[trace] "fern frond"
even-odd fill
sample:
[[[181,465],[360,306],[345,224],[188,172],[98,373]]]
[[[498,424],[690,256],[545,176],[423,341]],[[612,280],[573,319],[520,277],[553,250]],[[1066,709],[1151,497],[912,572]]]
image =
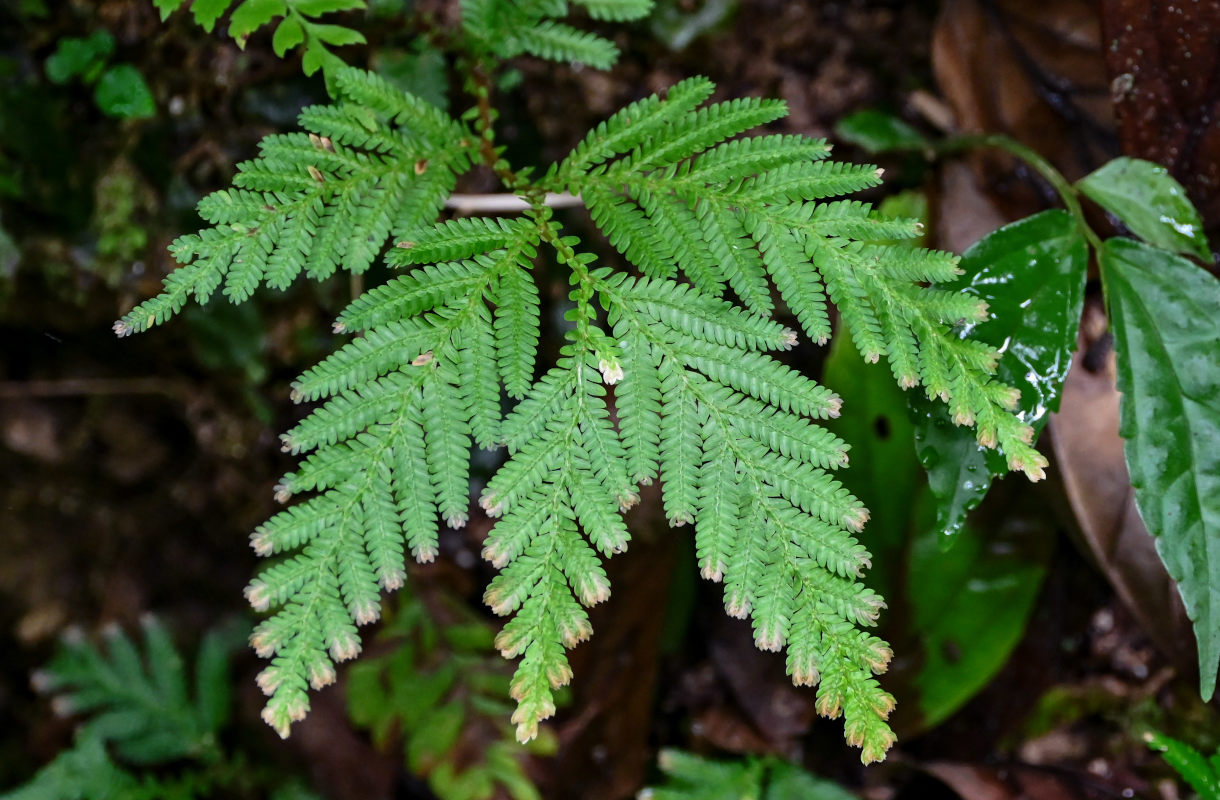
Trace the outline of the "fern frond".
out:
[[[545,59],[569,62],[607,70],[618,58],[618,49],[612,42],[594,34],[579,30],[558,20],[568,14],[568,4],[562,0],[462,0],[462,27],[476,49],[506,59],[526,53]],[[652,0],[577,0],[594,19],[625,21],[642,17],[651,9]]]
[[[242,185],[200,205],[217,226],[173,245],[185,267],[167,280],[168,294],[138,311],[147,326],[223,285],[235,297],[268,280],[367,264],[391,232],[403,243],[387,259],[407,272],[353,302],[336,323],[336,332],[360,334],[297,379],[294,399],[325,401],[283,438],[285,449],[305,455],[296,471],[284,477],[277,496],[317,493],[262,525],[251,541],[258,553],[279,556],[247,589],[254,607],[275,613],[258,628],[253,644],[270,662],[259,683],[271,695],[265,718],[282,732],[309,707],[307,691],[333,681],[336,663],[359,652],[358,627],[378,617],[380,591],[403,586],[407,550],[420,562],[436,558],[440,519],[457,528],[468,519],[471,448],[505,446],[509,455],[478,496],[481,507],[496,520],[482,553],[500,571],[484,597],[495,613],[510,616],[496,643],[507,657],[520,657],[512,684],[518,737],[529,738],[554,710],[554,691],[572,675],[564,652],[592,634],[586,609],[610,597],[601,559],[623,551],[630,539],[621,514],[639,500],[636,487],[660,478],[664,510],[672,525],[692,524],[701,572],[724,585],[727,612],[751,619],[758,647],[787,651],[793,681],[818,687],[818,712],[846,718],[847,735],[866,761],[879,759],[894,740],[885,720],[894,703],[875,681],[890,659],[889,647],[868,633],[884,602],[859,581],[870,556],[856,539],[868,512],[831,474],[847,463],[847,445],[816,423],[840,412],[837,396],[770,355],[794,347],[798,334],[771,316],[779,298],[812,340],[829,338],[831,300],[866,359],[888,358],[898,383],[942,397],[959,423],[976,426],[980,443],[1002,446],[1011,466],[1039,475],[1044,461],[1030,445],[1030,431],[1011,412],[1015,392],[992,379],[996,353],[953,330],[984,311],[974,299],[935,288],[957,272],[953,256],[884,245],[919,234],[915,223],[879,217],[864,203],[820,200],[877,182],[875,169],[829,163],[825,142],[790,136],[731,139],[784,113],[783,103],[746,99],[699,108],[714,89],[706,79],[685,80],[667,95],[640,100],[604,122],[522,196],[569,190],[583,198],[597,227],[644,275],[598,266],[538,203],[513,220],[466,219],[434,224],[435,211],[470,152],[466,128],[376,79],[345,73],[336,78],[343,104],[307,114],[315,134],[275,138],[241,174]],[[468,32],[517,31],[487,49],[525,47],[516,25],[531,19],[532,32],[584,37],[549,20],[567,10],[560,0],[467,0],[461,9]],[[554,366],[536,371],[540,301],[532,266],[543,246],[572,274],[564,345]],[[636,7],[630,0],[609,0],[604,13]]]
[[[599,282],[599,292],[625,356],[642,347],[652,351],[651,358],[629,359],[622,383],[640,379],[627,371],[654,371],[659,395],[639,404],[651,411],[659,405],[658,447],[664,506],[672,524],[694,523],[701,569],[706,577],[725,582],[728,613],[753,617],[758,646],[778,650],[788,641],[793,620],[803,612],[817,616],[811,624],[830,631],[838,623],[872,625],[882,600],[855,581],[868,561],[867,553],[852,536],[868,517],[860,504],[821,468],[842,466],[846,461],[844,444],[811,424],[806,414],[776,405],[777,398],[810,398],[799,410],[823,415],[837,412],[837,400],[828,392],[801,392],[807,379],[749,349],[780,348],[788,341],[781,331],[752,340],[727,336],[694,315],[669,317],[671,324],[657,325],[656,300],[682,294],[688,307],[712,309],[723,303],[658,281],[630,280],[611,275]],[[868,673],[849,678],[850,690],[873,703],[868,712],[858,703],[850,708],[851,723],[859,728],[870,754],[884,751],[892,737],[883,720],[891,703]],[[778,387],[772,391],[740,376],[736,383],[762,397],[750,398],[716,378],[732,362],[760,372]],[[761,329],[773,324],[762,317],[736,311]]]
[[[823,344],[831,334],[826,295],[834,301],[866,360],[888,356],[897,381],[905,388],[923,384],[929,395],[947,401],[957,423],[976,426],[980,443],[1003,450],[1011,467],[1039,479],[1046,462],[1031,446],[1032,430],[1009,413],[1016,399],[1012,391],[993,381],[994,354],[957,340],[950,330],[960,322],[978,319],[985,311],[974,301],[926,286],[953,279],[957,261],[947,254],[868,243],[918,236],[916,223],[878,217],[863,203],[819,200],[878,184],[881,175],[875,168],[825,161],[825,143],[793,137],[768,136],[725,143],[725,139],[784,113],[783,104],[743,99],[694,109],[707,95],[707,83],[680,84],[669,99],[650,98],[637,104],[634,115],[615,115],[548,173],[545,188],[582,194],[593,218],[613,246],[652,278],[671,278],[677,269],[704,294],[718,295],[726,282],[750,311],[768,315],[772,306],[764,275],[768,276],[808,337]]]
[[[137,306],[114,325],[116,333],[124,335],[145,330],[177,313],[190,297],[203,304],[223,282],[225,295],[233,302],[243,302],[263,283],[283,289],[303,271],[316,280],[325,278],[341,267],[357,274],[367,269],[392,233],[399,236],[435,220],[459,173],[470,167],[470,146],[454,146],[458,140],[475,141],[464,126],[423,102],[357,70],[341,70],[334,79],[348,96],[374,105],[345,104],[302,111],[301,124],[310,132],[265,139],[259,159],[240,165],[235,187],[204,199],[199,206],[201,216],[216,226],[176,241],[170,251],[182,266],[165,279],[165,292]],[[410,120],[406,128],[394,128],[386,118]]]

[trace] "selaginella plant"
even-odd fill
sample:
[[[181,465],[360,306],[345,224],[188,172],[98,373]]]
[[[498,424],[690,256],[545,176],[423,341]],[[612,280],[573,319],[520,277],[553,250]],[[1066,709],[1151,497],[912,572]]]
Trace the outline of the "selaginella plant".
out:
[[[723,584],[726,612],[752,621],[758,647],[786,651],[793,682],[817,687],[817,709],[827,717],[845,717],[847,738],[867,762],[881,759],[895,738],[885,721],[894,703],[876,680],[891,658],[890,648],[870,632],[884,601],[859,581],[870,556],[856,539],[869,513],[830,473],[849,462],[844,443],[815,422],[843,411],[837,396],[777,357],[805,337],[822,344],[832,336],[831,302],[866,360],[887,359],[899,384],[946,402],[956,424],[974,427],[979,443],[1002,450],[1010,467],[1038,480],[1046,461],[1031,445],[1032,430],[1012,413],[1018,392],[992,378],[997,352],[951,331],[954,324],[988,315],[978,298],[935,288],[959,272],[952,254],[869,243],[916,236],[916,222],[879,217],[866,203],[829,199],[879,184],[879,169],[830,161],[826,142],[795,135],[739,135],[785,116],[780,100],[741,99],[708,104],[714,85],[696,77],[633,103],[593,129],[562,162],[536,173],[507,164],[495,135],[490,74],[497,59],[524,51],[565,61],[614,56],[609,42],[546,19],[566,13],[565,2],[463,2],[462,29],[453,35],[472,108],[458,120],[364,71],[337,67],[327,78],[336,102],[301,112],[302,132],[269,136],[257,159],[240,165],[234,188],[205,197],[198,210],[210,227],[172,243],[180,267],[166,278],[164,293],[137,306],[114,326],[120,336],[145,330],[219,291],[239,303],[264,284],[281,290],[301,275],[321,280],[341,269],[360,274],[393,242],[386,260],[403,274],[360,295],[338,318],[334,330],[353,338],[294,383],[293,400],[321,404],[283,437],[284,449],[304,458],[278,486],[277,500],[309,496],[259,527],[251,539],[257,554],[279,558],[250,583],[246,595],[255,609],[274,612],[255,630],[252,646],[271,661],[258,682],[270,697],[263,717],[284,736],[309,708],[308,689],[325,687],[361,648],[358,628],[378,619],[382,593],[404,585],[406,551],[422,563],[437,557],[439,523],[458,529],[468,521],[471,445],[507,453],[477,502],[495,522],[482,553],[500,571],[484,595],[494,613],[510,617],[496,640],[506,658],[520,658],[512,684],[518,738],[528,741],[555,709],[553,692],[572,676],[564,653],[593,633],[585,609],[610,598],[603,560],[625,550],[631,538],[622,513],[640,501],[639,487],[659,479],[665,514],[673,527],[692,526],[703,577]],[[460,175],[478,165],[491,168],[524,208],[513,215],[437,220]],[[556,363],[538,363],[540,264],[562,267],[570,286]],[[578,197],[619,258],[604,258],[564,227],[549,203],[557,194]],[[582,0],[594,18],[627,19],[648,12],[648,0]],[[801,332],[783,325],[787,309]]]

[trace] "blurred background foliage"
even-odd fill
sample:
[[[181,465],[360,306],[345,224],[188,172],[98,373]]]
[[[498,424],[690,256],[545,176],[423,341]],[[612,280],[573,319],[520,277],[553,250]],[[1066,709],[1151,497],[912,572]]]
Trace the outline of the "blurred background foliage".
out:
[[[696,582],[692,547],[645,500],[629,519],[639,539],[609,566],[616,598],[593,613],[598,638],[572,653],[577,680],[543,744],[524,751],[505,737],[505,676],[488,645],[494,629],[479,600],[489,569],[477,557],[487,521],[444,538],[439,564],[420,571],[367,657],[318,698],[309,720],[283,745],[258,720],[253,658],[242,649],[231,656],[232,720],[214,730],[221,752],[329,798],[627,797],[649,784],[657,797],[994,798],[1183,797],[1188,790],[1142,741],[1143,731],[1161,730],[1209,754],[1220,744],[1216,710],[1194,692],[1194,644],[1179,602],[1133,509],[1118,436],[1112,348],[1093,279],[1063,407],[1042,444],[1058,462],[1043,485],[1004,480],[966,519],[956,546],[944,552],[904,399],[882,367],[862,364],[842,337],[828,353],[803,344],[791,356],[846,399],[836,432],[854,446],[850,486],[871,508],[872,582],[890,600],[883,630],[898,654],[886,684],[898,697],[899,748],[885,764],[862,772],[832,726],[816,723],[810,693],[791,687],[776,656],[755,651],[747,627],[723,616],[715,589]],[[227,181],[263,135],[292,128],[299,108],[327,97],[322,74],[304,75],[299,53],[278,57],[271,30],[254,30],[241,48],[220,25],[209,35],[182,9],[162,21],[152,0],[14,0],[0,5],[0,496],[1,706],[10,722],[0,743],[0,787],[16,787],[72,744],[82,716],[59,716],[28,685],[69,626],[136,628],[144,613],[156,610],[181,652],[196,653],[218,621],[236,613],[253,561],[245,536],[271,509],[271,486],[288,465],[275,434],[293,420],[286,384],[332,346],[329,321],[362,284],[338,278],[233,307],[213,302],[154,335],[117,343],[109,323],[155,289],[172,264],[165,245],[197,226],[194,203]],[[1187,186],[1213,238],[1220,223],[1220,139],[1214,122],[1220,87],[1180,76],[1210,73],[1220,55],[1200,47],[1185,67],[1182,37],[1220,38],[1220,11],[1197,9],[1180,25],[1144,24],[1150,4],[1071,1],[1042,5],[995,0],[791,2],[779,0],[659,0],[652,19],[630,26],[595,25],[624,50],[616,69],[603,73],[517,59],[500,84],[501,131],[515,159],[545,163],[561,156],[591,124],[627,102],[697,72],[716,80],[725,96],[783,96],[792,111],[779,130],[833,138],[838,122],[860,109],[885,112],[921,135],[999,131],[1027,143],[1075,180],[1120,153],[1161,161]],[[927,222],[927,245],[961,252],[1000,225],[1054,205],[1055,197],[1018,162],[992,152],[930,162],[916,155],[883,155],[888,184],[866,199]],[[334,51],[442,107],[466,105],[429,33],[457,12],[446,0],[375,0],[334,17],[366,41]],[[184,783],[183,796],[260,796],[271,781],[220,790],[214,782]],[[1135,99],[1123,87],[1133,65],[1163,79],[1161,94]],[[103,766],[122,754],[77,731],[81,762]],[[150,773],[158,780],[187,774],[193,759],[172,754]],[[476,172],[459,191],[495,191],[493,177]],[[592,226],[573,210],[564,222],[585,236]],[[836,156],[868,158],[845,141]]]

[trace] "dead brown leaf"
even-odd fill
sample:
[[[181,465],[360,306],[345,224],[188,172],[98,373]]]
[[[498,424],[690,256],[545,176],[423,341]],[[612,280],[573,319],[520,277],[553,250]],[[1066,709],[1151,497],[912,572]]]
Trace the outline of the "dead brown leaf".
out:
[[[1055,3],[1031,3],[1020,0],[946,0],[933,35],[933,67],[938,84],[962,132],[1004,133],[1036,149],[1072,180],[1085,175],[1114,153],[1112,114],[1101,51],[1101,29],[1094,4],[1085,0],[1067,0]],[[1010,219],[1040,210],[1051,197],[1044,188],[1030,183],[1015,161],[1002,154],[991,152],[974,155],[974,165]]]

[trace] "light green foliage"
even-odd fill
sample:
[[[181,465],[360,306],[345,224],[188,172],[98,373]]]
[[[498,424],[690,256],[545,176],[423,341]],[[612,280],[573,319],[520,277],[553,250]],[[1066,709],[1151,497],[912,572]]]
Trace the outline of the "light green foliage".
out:
[[[107,30],[99,30],[83,38],[70,37],[62,39],[58,42],[55,52],[46,60],[45,67],[48,79],[57,84],[64,84],[73,78],[78,77],[89,84],[97,79],[114,49],[115,43],[112,35]]]
[[[1144,739],[1150,749],[1160,752],[1165,761],[1180,775],[1197,794],[1200,800],[1220,800],[1220,750],[1208,758],[1194,748],[1169,736],[1156,732],[1144,733]]]
[[[408,768],[414,774],[427,777],[431,789],[443,800],[483,800],[498,792],[518,800],[534,800],[540,796],[524,771],[523,760],[531,753],[552,754],[557,744],[547,730],[526,747],[516,742],[506,721],[512,710],[507,664],[493,653],[494,629],[463,605],[434,598],[447,622],[438,622],[424,603],[406,588],[399,595],[397,611],[389,615],[378,638],[394,647],[383,655],[363,660],[351,668],[346,685],[349,713],[358,726],[370,728],[379,748],[396,738],[401,741]]]
[[[502,59],[528,54],[545,59],[578,63],[600,69],[608,69],[618,58],[618,48],[609,40],[558,21],[569,13],[569,3],[565,0],[461,0],[462,26],[472,51]],[[652,7],[652,0],[572,0],[572,4],[581,7],[594,20],[626,21],[638,19],[648,15]]]
[[[308,107],[300,115],[307,132],[269,136],[261,144],[260,158],[239,165],[234,188],[209,195],[199,203],[199,214],[214,227],[177,239],[169,249],[183,267],[169,275],[163,293],[137,306],[114,326],[119,336],[144,330],[177,313],[190,298],[203,304],[223,284],[223,294],[234,302],[245,301],[260,284],[285,289],[303,271],[314,280],[327,277],[341,267],[357,274],[367,269],[392,233],[396,237],[435,219],[454,184],[455,174],[469,167],[473,137],[464,125],[369,73],[341,69],[333,80],[340,99],[337,105]]]
[[[271,44],[276,54],[282,57],[290,50],[301,47],[303,51],[302,65],[305,73],[310,76],[322,68],[327,74],[344,67],[344,63],[330,48],[353,44],[363,44],[366,40],[362,34],[350,28],[320,21],[319,17],[337,12],[366,8],[364,0],[241,0],[232,10],[228,22],[228,33],[242,47],[255,31],[278,19]],[[189,6],[195,21],[210,34],[217,22],[234,4],[234,0],[192,0]],[[186,3],[186,0],[153,0],[163,20]]]
[[[978,300],[926,286],[957,275],[956,259],[946,254],[866,242],[916,236],[918,224],[879,216],[861,202],[819,200],[877,184],[878,170],[828,161],[826,143],[797,136],[733,137],[784,115],[782,102],[748,99],[703,106],[714,86],[700,77],[633,104],[593,130],[566,159],[533,182],[511,178],[530,209],[515,219],[458,219],[430,226],[455,178],[476,156],[471,142],[493,136],[485,117],[475,134],[436,109],[361,72],[337,71],[339,105],[305,110],[301,120],[314,133],[269,137],[261,159],[242,166],[237,188],[203,200],[201,213],[217,226],[173,245],[185,267],[167,278],[168,292],[140,306],[115,326],[120,334],[144,329],[224,284],[230,299],[243,301],[260,282],[282,287],[303,268],[313,277],[366,268],[391,230],[401,239],[388,260],[405,274],[359,298],[340,316],[334,329],[358,336],[296,380],[293,397],[323,404],[284,437],[285,448],[304,459],[278,486],[278,499],[311,492],[312,497],[272,518],[252,536],[257,553],[281,556],[247,588],[255,609],[273,611],[251,640],[271,662],[258,681],[270,697],[263,717],[282,734],[308,711],[308,693],[335,680],[335,664],[360,653],[358,627],[379,618],[380,592],[404,585],[406,552],[425,563],[438,553],[438,520],[458,528],[468,521],[471,446],[508,449],[478,501],[495,523],[482,555],[501,571],[486,591],[487,604],[509,620],[495,642],[505,657],[521,659],[511,685],[518,739],[530,740],[554,710],[554,692],[571,678],[565,651],[592,635],[586,608],[608,599],[611,589],[600,561],[626,549],[631,538],[621,514],[638,501],[638,485],[660,479],[665,513],[674,526],[693,525],[703,576],[724,583],[727,612],[752,619],[758,646],[786,652],[794,682],[818,687],[818,711],[846,719],[847,737],[868,761],[880,759],[894,739],[885,721],[894,702],[873,677],[886,669],[891,649],[869,632],[884,602],[859,581],[870,557],[856,539],[868,513],[829,473],[847,462],[846,447],[815,421],[839,414],[839,398],[768,353],[791,349],[798,334],[773,320],[773,287],[812,340],[830,338],[829,296],[868,361],[885,355],[901,385],[946,400],[957,423],[974,425],[981,444],[1002,447],[1010,466],[1040,478],[1045,460],[1028,445],[1033,433],[1009,412],[1017,392],[991,379],[997,353],[950,331],[956,321],[983,317]],[[539,297],[533,265],[545,255],[570,272],[563,348],[555,365],[537,365]],[[610,242],[642,275],[599,264],[581,242],[561,229],[543,197],[565,191],[579,195]],[[504,414],[502,394],[519,402]]]
[[[65,639],[56,657],[32,679],[37,690],[54,694],[53,706],[58,714],[86,717],[77,729],[75,746],[63,752],[26,785],[3,796],[7,800],[101,800],[105,798],[192,798],[207,792],[217,778],[205,768],[221,759],[217,736],[231,712],[228,654],[242,639],[231,629],[216,629],[205,636],[190,675],[163,625],[150,617],[144,621],[143,649],[116,628],[106,635],[106,653],[78,636]],[[170,778],[138,777],[128,767],[144,767],[183,759],[203,766]]]
[[[672,749],[665,749],[659,754],[658,765],[666,779],[664,784],[642,790],[637,796],[637,800],[854,800],[854,795],[833,782],[817,778],[797,766],[771,756],[763,758],[747,758],[734,761],[719,761]]]

